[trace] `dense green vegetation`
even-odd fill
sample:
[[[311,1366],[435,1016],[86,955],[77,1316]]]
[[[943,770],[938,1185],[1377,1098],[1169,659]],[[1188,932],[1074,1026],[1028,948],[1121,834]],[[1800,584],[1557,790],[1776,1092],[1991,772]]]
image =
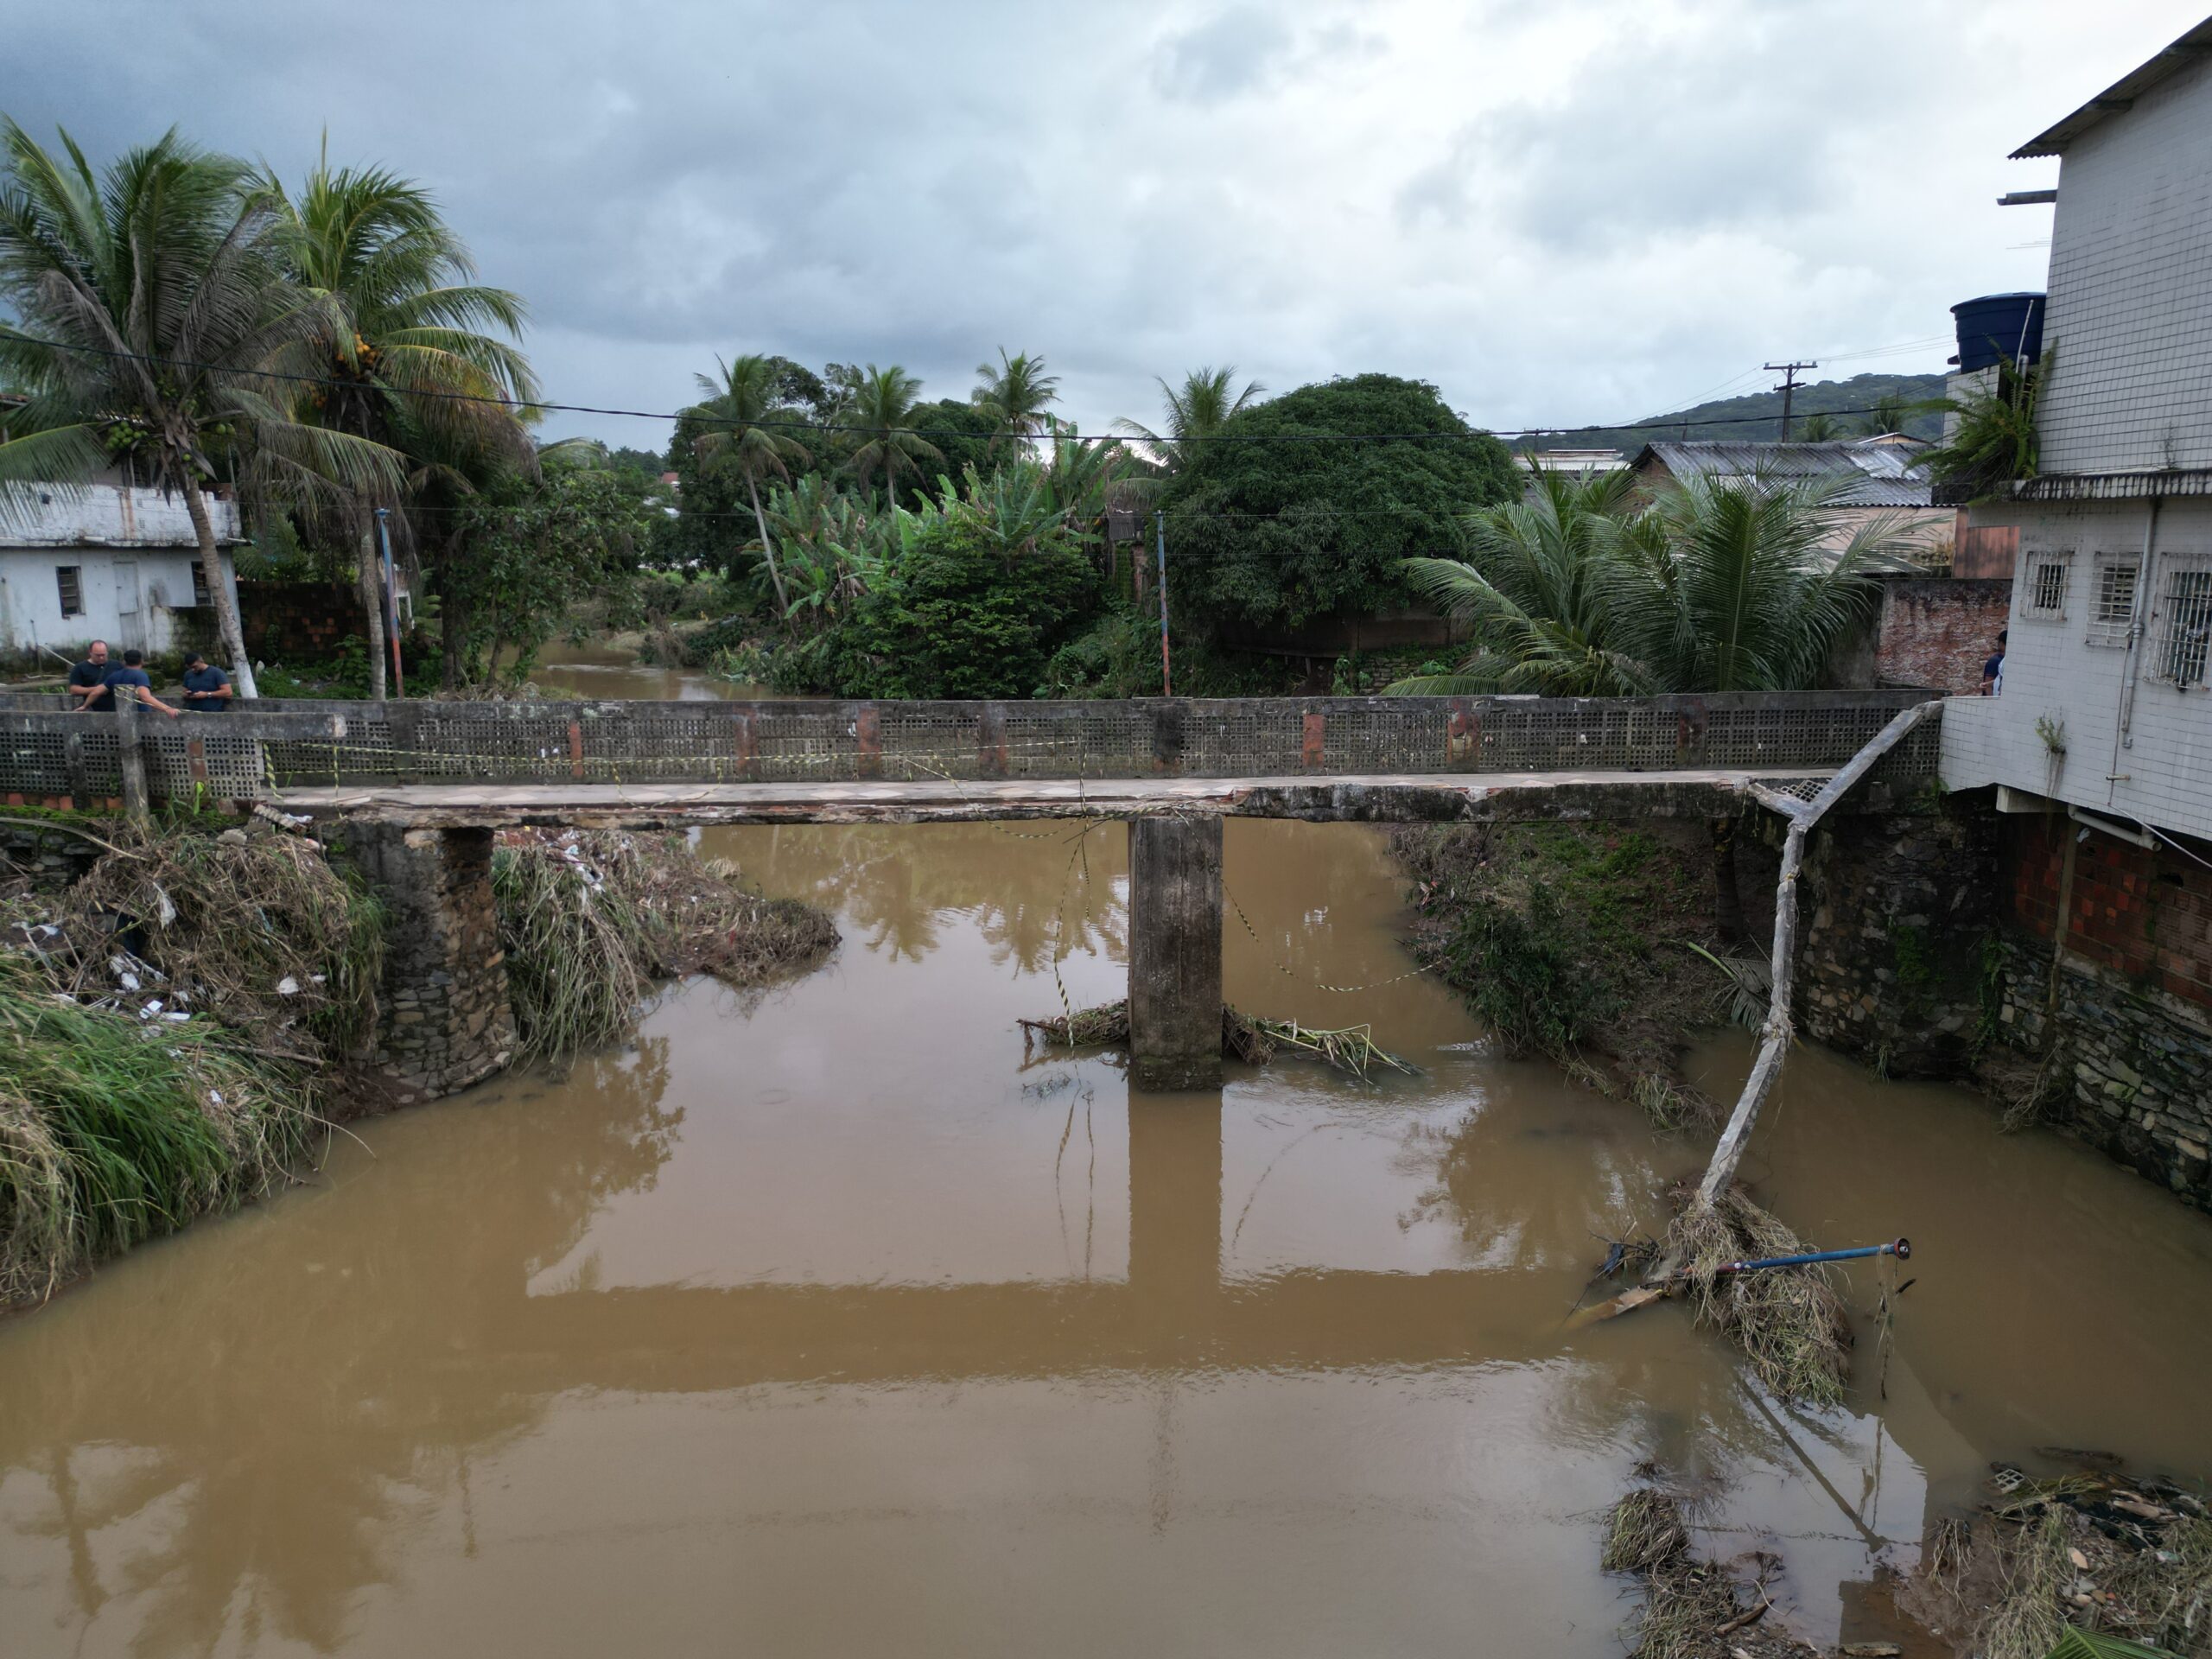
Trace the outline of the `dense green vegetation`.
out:
[[[1298,626],[1313,620],[1404,602],[1402,561],[1453,546],[1453,517],[1469,508],[1508,501],[1519,494],[1520,477],[1503,444],[1469,428],[1427,384],[1369,373],[1304,388],[1230,415],[1211,440],[1185,439],[1179,446],[1179,464],[1160,501],[1172,523],[1171,594],[1194,631],[1207,634],[1236,624],[1254,630]],[[1312,442],[1319,434],[1371,435],[1373,442]]]

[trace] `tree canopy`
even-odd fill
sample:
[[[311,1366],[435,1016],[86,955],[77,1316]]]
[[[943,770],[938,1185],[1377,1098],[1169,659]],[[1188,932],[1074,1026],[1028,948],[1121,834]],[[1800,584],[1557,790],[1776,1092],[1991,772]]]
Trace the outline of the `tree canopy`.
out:
[[[1520,477],[1506,448],[1490,434],[1477,432],[1446,405],[1433,385],[1371,372],[1310,385],[1230,415],[1211,438],[1185,439],[1180,468],[1162,498],[1168,526],[1170,592],[1178,608],[1209,632],[1224,621],[1254,629],[1289,628],[1326,616],[1359,613],[1406,601],[1401,561],[1456,546],[1452,520],[1467,509],[1506,501],[1518,494]],[[1373,442],[1312,441],[1322,434],[1363,435]]]

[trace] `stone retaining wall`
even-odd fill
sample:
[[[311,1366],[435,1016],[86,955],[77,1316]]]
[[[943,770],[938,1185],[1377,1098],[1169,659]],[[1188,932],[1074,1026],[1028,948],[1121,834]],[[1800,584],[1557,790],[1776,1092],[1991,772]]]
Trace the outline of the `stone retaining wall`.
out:
[[[1801,1031],[1896,1076],[1968,1078],[1990,1072],[1989,1056],[2011,1052],[2016,1074],[2047,1063],[2045,1117],[2199,1207],[2212,1206],[2212,997],[2206,993],[2212,874],[2175,850],[2142,849],[2063,818],[1999,816],[1986,795],[1951,798],[1927,813],[1866,817],[1822,827],[1809,847],[1799,897],[1805,922],[1796,969]],[[2065,848],[2073,845],[2075,868],[2065,906],[2070,925],[2052,1002],[2052,962]]]
[[[493,837],[488,829],[412,830],[391,824],[353,821],[341,826],[345,842],[386,907],[385,963],[379,1027],[372,1062],[398,1105],[455,1092],[505,1067],[515,1048],[514,1024],[490,877]]]

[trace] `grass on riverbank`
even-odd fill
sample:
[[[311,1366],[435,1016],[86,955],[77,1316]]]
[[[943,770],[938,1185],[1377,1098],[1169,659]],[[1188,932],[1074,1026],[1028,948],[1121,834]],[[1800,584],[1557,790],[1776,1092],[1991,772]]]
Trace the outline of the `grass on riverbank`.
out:
[[[559,1063],[583,1051],[616,1042],[626,1033],[650,985],[657,980],[703,972],[741,990],[755,988],[819,963],[838,942],[836,926],[826,912],[796,901],[767,899],[741,887],[734,866],[695,856],[681,837],[607,832],[517,830],[502,834],[493,861],[493,881],[521,1054]]]
[[[0,897],[0,1303],[42,1298],[65,1280],[135,1244],[272,1190],[315,1132],[333,1079],[327,1064],[365,1046],[374,1028],[382,929],[374,903],[327,861],[314,842],[264,828],[105,824],[93,836],[103,854],[79,881],[58,893],[19,886]]]
[[[1565,823],[1399,828],[1392,851],[1416,883],[1417,920],[1410,943],[1414,953],[1461,993],[1510,1052],[1549,1057],[1601,1091],[1636,1100],[1664,1128],[1713,1121],[1716,1108],[1681,1077],[1678,1064],[1689,1033],[1722,1020],[1730,982],[1702,950],[1719,954],[1709,844],[1702,824],[1627,826]],[[1747,892],[1758,877],[1747,870]]]

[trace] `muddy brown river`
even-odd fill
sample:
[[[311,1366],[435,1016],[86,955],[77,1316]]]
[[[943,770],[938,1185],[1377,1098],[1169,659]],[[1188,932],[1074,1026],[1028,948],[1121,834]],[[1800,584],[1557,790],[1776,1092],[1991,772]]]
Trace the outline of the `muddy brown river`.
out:
[[[1822,1414],[1777,1406],[1675,1306],[1602,1326],[1567,1322],[1608,1236],[1662,1224],[1663,1186],[1703,1155],[1539,1065],[1502,1060],[1450,992],[1415,976],[1395,944],[1402,882],[1370,828],[1231,823],[1227,994],[1244,1008],[1373,1033],[1422,1071],[1363,1084],[1294,1060],[1231,1071],[1219,1095],[1132,1097],[1115,1060],[1025,1052],[1015,1020],[1122,994],[1125,835],[1117,826],[757,829],[706,836],[764,889],[834,907],[845,941],[823,970],[759,998],[694,982],[662,994],[626,1051],[353,1127],[302,1185],[247,1213],[143,1249],[0,1331],[0,1655],[1618,1654],[1630,1601],[1598,1565],[1600,1513],[1645,1459],[1711,1487],[1702,1547],[1782,1553],[1781,1612],[1812,1637],[1878,1636],[1878,1572],[1910,1564],[1927,1519],[1973,1491],[1990,1460],[2050,1443],[2104,1447],[2158,1469],[2212,1471],[2212,1224],[2083,1149],[2044,1134],[1999,1136],[1990,1109],[1955,1090],[1886,1084],[1815,1048],[1798,1051],[1746,1170],[1786,1220],[1824,1245],[1910,1234],[1916,1249],[1885,1368],[1866,1341],[1851,1407]],[[1732,1091],[1748,1052],[1728,1037],[1700,1051],[1708,1089]],[[1849,1298],[1870,1306],[1878,1269],[1857,1268]]]

